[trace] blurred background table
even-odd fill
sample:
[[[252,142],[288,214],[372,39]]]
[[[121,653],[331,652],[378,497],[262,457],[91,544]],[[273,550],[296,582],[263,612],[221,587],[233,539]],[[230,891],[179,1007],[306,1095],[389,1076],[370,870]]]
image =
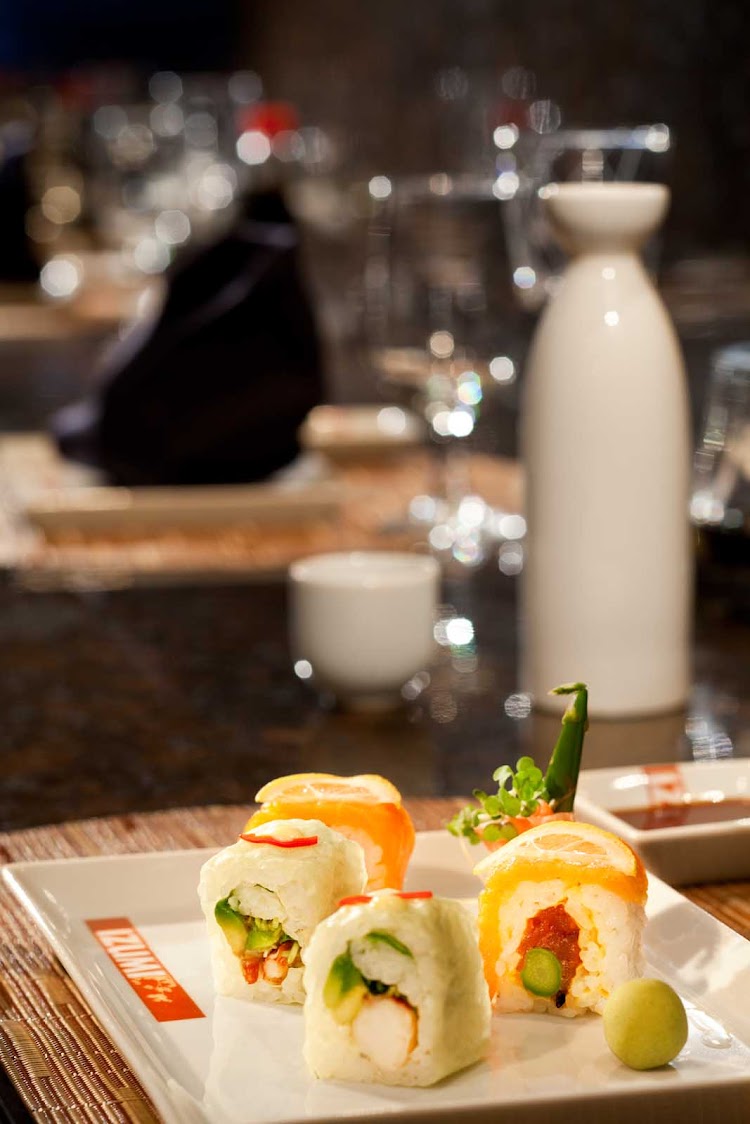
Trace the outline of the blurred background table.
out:
[[[294,675],[287,644],[284,575],[238,584],[33,593],[8,574],[0,587],[0,701],[4,730],[4,752],[0,760],[0,828],[7,830],[76,818],[206,803],[246,802],[272,774],[308,770],[383,772],[409,796],[461,795],[486,782],[495,766],[528,751],[544,760],[554,744],[558,720],[532,713],[517,681],[517,577],[499,570],[495,556],[476,571],[444,584],[442,622],[461,617],[461,643],[451,643],[444,627],[438,662],[430,676],[411,684],[401,711],[372,716],[339,712]],[[750,756],[750,612],[745,569],[700,561],[693,656],[694,684],[688,711],[644,721],[593,723],[587,746],[585,766]],[[0,348],[0,412],[7,430],[40,430],[51,410],[85,389],[99,334],[56,340],[54,351],[39,341]],[[699,415],[713,339],[683,332],[695,408]],[[502,438],[504,452],[514,452],[514,414],[491,436]],[[747,335],[748,323],[739,321],[726,329],[725,338]]]

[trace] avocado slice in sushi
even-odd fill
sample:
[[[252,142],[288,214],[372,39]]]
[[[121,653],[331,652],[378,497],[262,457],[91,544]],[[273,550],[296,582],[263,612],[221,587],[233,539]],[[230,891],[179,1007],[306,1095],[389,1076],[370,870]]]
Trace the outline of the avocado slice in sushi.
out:
[[[230,907],[228,903],[228,897],[216,903],[214,914],[216,920],[228,942],[233,953],[239,956],[244,951],[247,937],[247,930],[244,918],[240,913]]]
[[[410,949],[390,933],[382,930],[372,930],[366,935],[366,939],[372,942],[384,944],[393,949],[401,954],[413,959],[413,954]]]
[[[245,951],[265,952],[278,944],[285,936],[280,924],[276,923],[267,924],[256,920],[253,926],[247,933],[244,945]]]
[[[347,951],[336,957],[332,963],[323,990],[323,1001],[339,1024],[350,1024],[359,1011],[365,998],[368,994],[368,988],[363,977],[352,961],[351,957]]]

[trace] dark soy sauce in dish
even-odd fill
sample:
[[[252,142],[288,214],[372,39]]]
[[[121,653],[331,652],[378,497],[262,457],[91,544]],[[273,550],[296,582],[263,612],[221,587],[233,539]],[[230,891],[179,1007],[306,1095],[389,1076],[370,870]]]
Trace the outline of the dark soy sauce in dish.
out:
[[[728,798],[715,801],[689,801],[678,803],[660,803],[632,809],[612,810],[612,814],[638,830],[651,830],[665,828],[691,826],[738,820],[750,817],[750,798]]]

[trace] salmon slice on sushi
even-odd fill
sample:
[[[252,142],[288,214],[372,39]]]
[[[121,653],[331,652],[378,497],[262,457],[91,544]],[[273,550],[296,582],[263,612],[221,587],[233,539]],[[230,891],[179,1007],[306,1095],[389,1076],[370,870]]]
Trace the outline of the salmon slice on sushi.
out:
[[[342,896],[362,892],[367,877],[361,847],[318,821],[292,819],[260,825],[254,832],[241,835],[237,842],[216,854],[202,866],[198,893],[209,931],[213,977],[218,994],[271,1002],[302,1003],[304,998],[303,975],[303,954],[317,924],[335,910]]]
[[[305,1060],[317,1078],[411,1086],[428,1086],[482,1058],[489,1046],[491,1010],[472,918],[459,902],[436,897],[428,892],[402,894],[386,890],[342,902],[341,908],[318,927],[306,953],[305,986]]]
[[[484,859],[474,869],[485,885],[479,897],[479,940],[490,992],[498,1011],[540,1011],[572,1016],[590,1011],[602,1013],[610,994],[618,985],[643,974],[642,940],[648,879],[640,859],[622,839],[589,824],[553,820],[527,830]]]
[[[285,818],[315,818],[360,844],[364,851],[368,874],[368,891],[387,887],[401,889],[409,860],[415,844],[415,830],[409,814],[403,806],[400,793],[390,781],[377,775],[342,776],[324,773],[304,773],[279,777],[262,787],[254,798],[262,805],[249,819],[246,829],[252,831],[258,824]]]

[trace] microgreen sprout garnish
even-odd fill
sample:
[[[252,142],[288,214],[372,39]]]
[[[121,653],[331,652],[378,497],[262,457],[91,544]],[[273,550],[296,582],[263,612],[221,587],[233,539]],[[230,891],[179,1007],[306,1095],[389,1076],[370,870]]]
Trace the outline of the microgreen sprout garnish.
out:
[[[572,812],[587,721],[587,686],[581,682],[556,687],[550,694],[575,696],[563,715],[561,729],[545,775],[530,756],[524,756],[517,761],[515,773],[509,765],[501,765],[492,775],[498,786],[497,793],[489,794],[480,789],[472,791],[476,803],[460,810],[446,826],[453,835],[466,837],[472,844],[483,842],[492,844],[508,841],[530,826],[529,818]]]
[[[447,826],[454,835],[467,837],[471,843],[488,842],[513,839],[518,833],[517,828],[509,821],[513,818],[531,816],[539,810],[540,800],[549,803],[549,795],[543,774],[531,757],[525,756],[517,760],[515,773],[509,765],[500,766],[492,775],[498,786],[497,794],[489,794],[480,789],[474,789],[473,794],[478,806],[467,806],[457,813]]]

